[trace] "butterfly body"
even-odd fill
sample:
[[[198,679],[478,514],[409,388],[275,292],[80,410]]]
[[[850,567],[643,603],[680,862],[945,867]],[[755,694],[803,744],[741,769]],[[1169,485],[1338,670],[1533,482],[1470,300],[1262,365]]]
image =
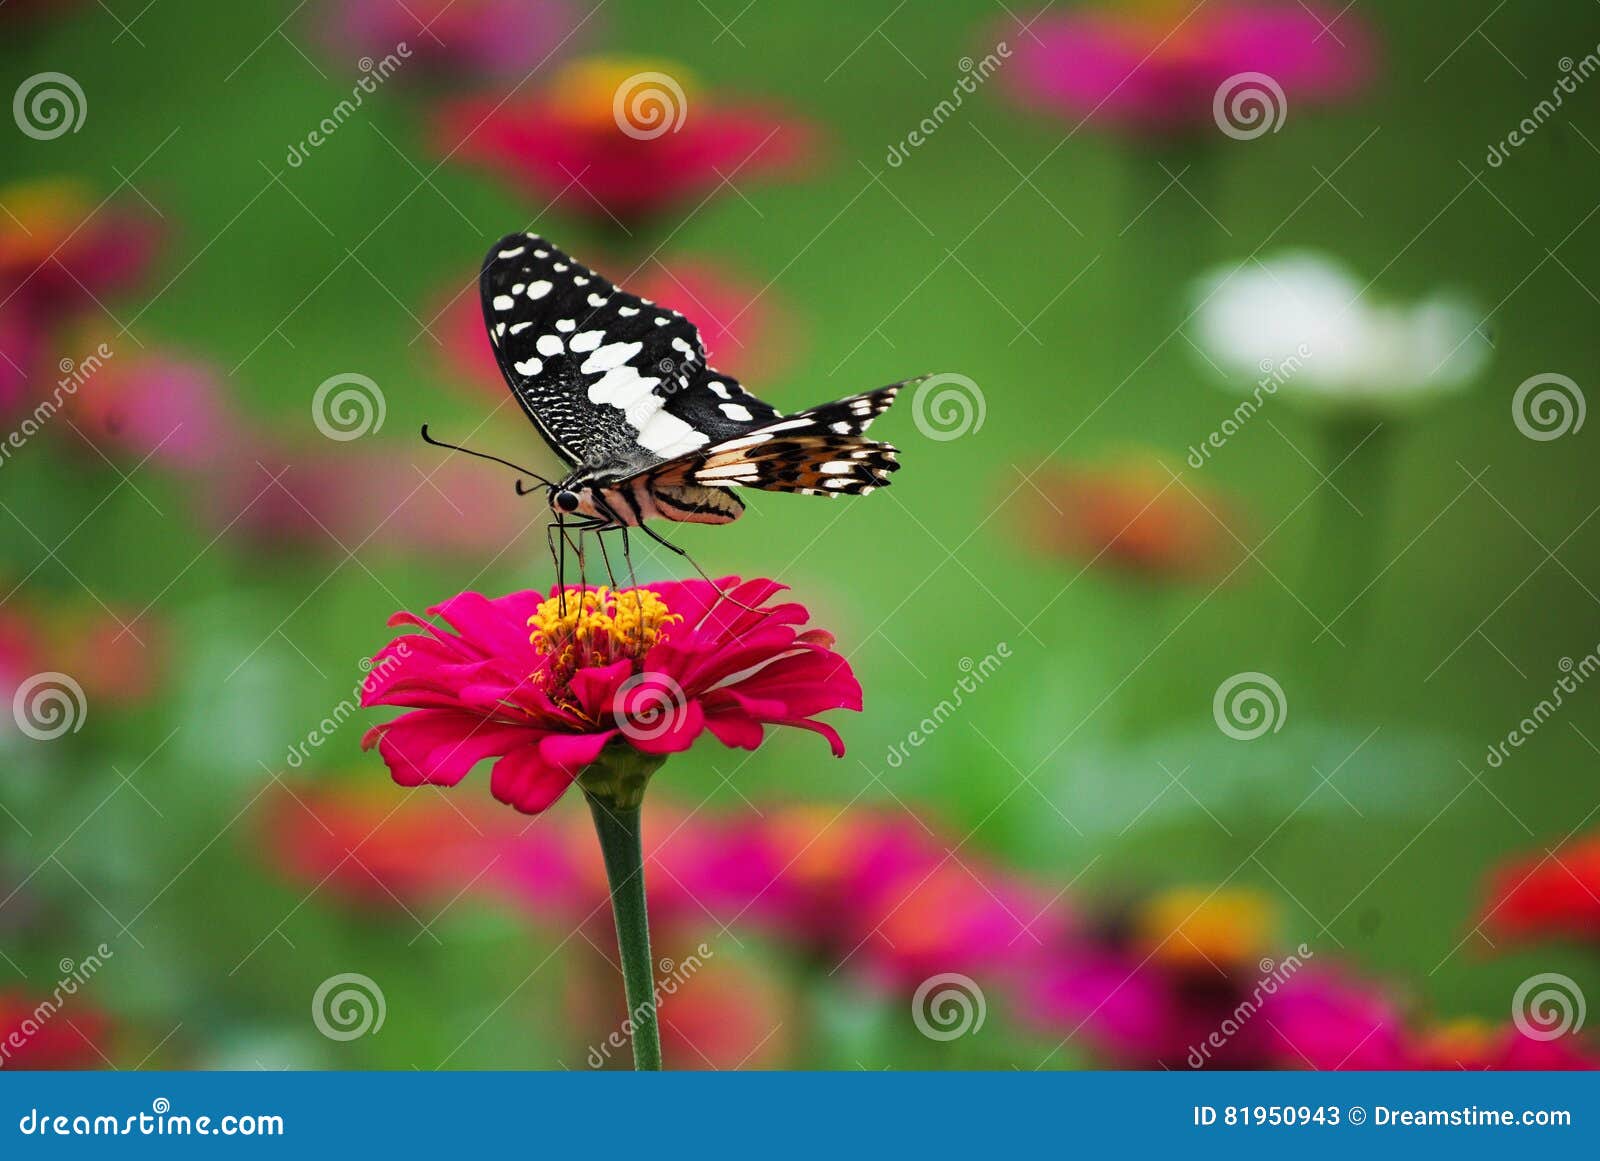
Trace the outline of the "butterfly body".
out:
[[[570,469],[566,478],[548,487],[548,502],[559,524],[574,524],[591,531],[639,527],[652,520],[722,524],[739,518],[745,507],[733,490],[742,487],[825,495],[863,495],[888,483],[888,474],[898,468],[893,446],[864,438],[866,427],[892,403],[901,383],[786,416],[710,366],[697,331],[680,313],[628,294],[535,234],[512,234],[491,248],[482,267],[480,290],[491,346],[514,397],[545,441]]]

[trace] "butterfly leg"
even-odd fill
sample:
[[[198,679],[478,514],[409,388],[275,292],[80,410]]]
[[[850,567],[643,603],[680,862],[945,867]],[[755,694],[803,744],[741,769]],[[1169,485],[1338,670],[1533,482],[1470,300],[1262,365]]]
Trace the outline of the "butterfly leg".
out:
[[[625,525],[620,528],[625,566],[626,566],[631,587],[638,588],[638,583],[632,559],[627,526]]]
[[[618,588],[617,579],[610,563],[602,531],[596,530],[594,536],[600,552],[607,577],[611,587],[614,591]]]
[[[732,597],[727,590],[721,588],[686,550],[670,542],[643,523],[636,526],[653,540],[687,561],[702,578],[713,585],[718,594],[717,599],[708,611],[707,615],[724,599],[749,612],[765,615],[762,610],[748,606]]]
[[[558,515],[552,527],[555,531],[558,539],[559,547],[557,557],[557,580],[558,608],[563,621],[566,616],[566,607],[565,560],[567,541],[564,522]]]

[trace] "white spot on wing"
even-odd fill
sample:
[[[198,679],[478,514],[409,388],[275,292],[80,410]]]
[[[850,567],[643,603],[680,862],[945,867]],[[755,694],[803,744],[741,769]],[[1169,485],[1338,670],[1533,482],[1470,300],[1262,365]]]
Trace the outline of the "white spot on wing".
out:
[[[626,363],[608,371],[588,387],[588,398],[594,404],[609,404],[627,410],[646,400],[652,401],[652,410],[660,407],[663,401],[650,391],[661,381],[657,378],[641,376],[637,369]]]
[[[534,377],[541,373],[543,365],[541,360],[537,358],[530,358],[524,361],[513,363],[514,370],[523,376]]]
[[[566,333],[572,332],[575,328],[575,321],[567,318],[556,322],[556,329],[561,332]]]
[[[752,420],[752,415],[748,409],[739,403],[726,402],[719,405],[720,410],[729,418],[737,421],[748,422]]]
[[[554,356],[562,353],[564,349],[562,341],[557,335],[548,334],[540,337],[536,343],[536,348],[539,353],[547,357]]]
[[[513,305],[513,299],[508,295],[496,295],[492,302],[493,308],[497,311],[505,311],[511,309]]]
[[[642,342],[635,341],[608,344],[597,349],[583,364],[580,369],[583,373],[590,374],[607,371],[628,361],[642,349]]]
[[[520,255],[524,252],[525,247],[519,246],[509,249],[499,251],[497,256],[502,259],[508,259],[516,257]]]
[[[570,340],[569,349],[575,353],[582,353],[592,351],[598,346],[605,336],[605,331],[596,329],[583,332],[576,335]]]
[[[683,420],[663,410],[657,410],[639,430],[639,443],[648,450],[669,457],[683,454],[709,442],[709,437],[696,430]]]
[[[527,294],[530,299],[540,299],[549,293],[553,286],[552,283],[546,280],[539,280],[530,283],[527,288]]]

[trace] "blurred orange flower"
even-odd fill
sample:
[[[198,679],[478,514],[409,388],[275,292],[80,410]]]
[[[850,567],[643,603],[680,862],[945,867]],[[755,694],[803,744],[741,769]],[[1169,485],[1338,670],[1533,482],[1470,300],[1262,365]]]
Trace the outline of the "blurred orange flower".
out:
[[[1029,505],[1036,518],[1028,525],[1037,543],[1044,550],[1147,576],[1199,579],[1224,575],[1238,559],[1237,542],[1227,529],[1237,522],[1232,505],[1166,469],[1157,459],[1139,456],[1103,466],[1061,468],[1041,473],[1037,484],[1044,497],[1042,505]]]
[[[1519,942],[1560,937],[1594,943],[1600,940],[1600,831],[1577,839],[1550,853],[1529,854],[1508,859],[1490,873],[1486,900],[1480,912],[1480,923],[1492,940]]]

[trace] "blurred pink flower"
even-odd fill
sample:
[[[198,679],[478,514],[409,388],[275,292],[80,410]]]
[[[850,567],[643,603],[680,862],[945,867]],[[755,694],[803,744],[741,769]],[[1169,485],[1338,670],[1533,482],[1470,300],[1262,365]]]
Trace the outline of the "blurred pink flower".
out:
[[[81,315],[99,309],[97,302],[135,286],[148,269],[157,247],[157,231],[146,217],[106,206],[97,206],[85,186],[69,180],[40,180],[0,188],[0,309],[0,415],[30,396],[43,397],[45,384],[54,385],[67,365],[57,366],[59,356],[79,357],[84,352],[55,350],[61,329]]]
[[[592,30],[592,22],[580,23],[578,6],[569,0],[335,0],[319,13],[320,33],[329,48],[350,58],[383,58],[404,42],[410,53],[402,69],[402,76],[473,83],[509,78],[520,80],[579,42],[579,32]]]
[[[257,834],[270,862],[294,882],[311,883],[363,908],[407,910],[425,901],[458,896],[464,882],[475,882],[494,866],[501,849],[513,837],[497,825],[499,818],[470,804],[446,803],[424,790],[401,797],[363,780],[360,785],[285,785],[269,797]]]
[[[446,103],[434,120],[434,138],[439,154],[485,166],[525,190],[536,207],[552,201],[606,223],[633,222],[715,194],[726,180],[744,187],[758,178],[792,172],[811,162],[817,151],[817,133],[810,125],[764,105],[727,103],[695,91],[684,68],[651,60],[590,58],[565,66],[546,88],[528,98],[472,97]]]
[[[1493,1027],[1481,1021],[1466,1019],[1426,1029],[1415,1038],[1409,1067],[1420,1069],[1558,1071],[1600,1069],[1600,1054],[1575,1032],[1542,1040],[1529,1037],[1514,1026]]]
[[[411,553],[458,552],[498,554],[545,519],[543,509],[531,499],[516,496],[508,479],[502,488],[485,485],[484,474],[461,457],[415,462],[411,454],[391,443],[354,444],[328,441],[275,448],[235,449],[233,461],[205,497],[213,524],[236,542],[274,553],[284,551],[343,556],[346,548]]]
[[[1241,95],[1251,83],[1272,103],[1283,104],[1264,82],[1240,80],[1236,89],[1228,82],[1254,72],[1272,80],[1293,110],[1354,96],[1371,80],[1375,54],[1371,35],[1355,13],[1313,4],[1222,3],[1191,9],[1186,5],[1146,3],[1065,10],[1044,15],[1022,34],[999,28],[1014,51],[1001,73],[1001,82],[1020,104],[1073,121],[1156,136],[1214,126],[1214,102]],[[1252,114],[1277,115],[1244,99],[1225,115],[1233,125],[1253,131]]]
[[[1397,1068],[1405,1062],[1404,1030],[1398,1010],[1380,993],[1313,964],[1310,955],[1300,950],[1272,956],[1272,911],[1265,899],[1251,891],[1186,889],[1157,895],[1097,930],[1089,928],[1044,954],[1025,986],[1023,1011],[1052,1033],[1079,1033],[1121,1065],[1146,1068]]]
[[[116,705],[135,705],[148,700],[158,692],[167,674],[169,650],[168,627],[156,617],[129,609],[79,607],[52,621],[52,667],[68,673],[81,682],[89,699]]]
[[[0,1044],[7,1046],[3,1062],[8,1070],[74,1070],[106,1068],[117,1027],[110,1015],[79,996],[72,1000],[70,1013],[58,1013],[39,1019],[39,1012],[52,1012],[59,999],[46,993],[35,994],[12,988],[0,992]]]
[[[87,699],[96,704],[117,707],[140,704],[157,692],[166,675],[169,644],[167,628],[157,617],[127,609],[107,608],[94,604],[43,599],[35,592],[23,590],[13,593],[0,609],[0,697],[8,705],[19,683],[34,675],[45,672],[64,673],[81,686]]]
[[[1328,968],[1309,967],[1296,974],[1263,1003],[1255,1018],[1262,1022],[1262,1067],[1326,1070],[1389,1070],[1405,1067],[1408,1048],[1402,1013],[1396,1003],[1379,988]]]
[[[112,356],[84,380],[65,407],[85,437],[108,455],[155,462],[178,470],[199,471],[236,459],[240,435],[226,395],[211,367],[162,352]]]
[[[0,705],[9,706],[17,688],[21,683],[34,674],[48,668],[44,661],[44,646],[37,629],[35,620],[22,609],[19,602],[14,599],[0,606]]]

